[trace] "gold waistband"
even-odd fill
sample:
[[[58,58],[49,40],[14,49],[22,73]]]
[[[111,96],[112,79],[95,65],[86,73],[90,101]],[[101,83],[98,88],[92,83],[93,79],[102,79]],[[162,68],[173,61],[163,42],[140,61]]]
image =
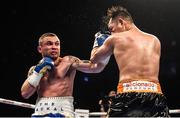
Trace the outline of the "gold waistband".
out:
[[[144,80],[131,80],[133,81],[119,82],[119,83],[117,87],[117,93],[121,93],[134,92],[149,92],[158,93],[162,94],[161,88],[159,82],[150,81]]]

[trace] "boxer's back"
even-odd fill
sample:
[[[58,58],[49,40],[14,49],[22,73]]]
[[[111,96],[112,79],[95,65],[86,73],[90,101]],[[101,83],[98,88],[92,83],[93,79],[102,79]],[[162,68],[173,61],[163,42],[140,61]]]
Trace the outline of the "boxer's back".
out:
[[[118,65],[120,72],[120,81],[124,80],[144,78],[145,79],[158,81],[159,66],[160,50],[160,43],[158,39],[154,36],[146,33],[144,33],[136,29],[117,34],[113,34],[115,35],[115,38],[113,42],[114,44],[114,55]]]

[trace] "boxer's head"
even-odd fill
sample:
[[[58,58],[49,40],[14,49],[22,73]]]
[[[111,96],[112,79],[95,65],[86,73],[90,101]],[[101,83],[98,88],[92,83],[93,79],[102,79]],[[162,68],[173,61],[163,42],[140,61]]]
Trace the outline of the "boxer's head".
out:
[[[60,56],[60,41],[57,35],[53,33],[44,33],[39,39],[38,52],[42,54],[43,58],[45,56],[51,57],[54,61],[55,60]]]
[[[113,6],[107,10],[107,16],[109,20],[108,25],[109,31],[113,32],[111,33],[118,32],[126,31],[128,27],[128,23],[129,24],[133,23],[133,20],[130,14],[127,10],[127,9],[121,6]]]

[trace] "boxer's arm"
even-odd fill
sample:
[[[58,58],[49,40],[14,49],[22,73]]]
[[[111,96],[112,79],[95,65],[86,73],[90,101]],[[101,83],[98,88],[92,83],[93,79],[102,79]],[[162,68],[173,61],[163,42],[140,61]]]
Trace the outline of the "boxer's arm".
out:
[[[82,63],[80,63],[78,68],[76,69],[78,70],[85,73],[99,73],[103,71],[106,65],[107,64],[101,63],[92,63],[88,64],[90,63],[84,64],[84,62]]]
[[[38,86],[41,79],[47,71],[53,69],[54,63],[52,59],[48,57],[44,57],[37,65],[30,68],[28,72],[28,76],[24,83],[23,84],[21,88],[21,92],[22,98],[23,96],[26,100],[27,99],[31,96],[33,95],[36,90],[37,86]]]
[[[36,90],[36,88],[31,85],[30,84],[27,79],[26,79],[21,88],[21,94],[23,98],[27,99],[31,96],[33,95]],[[30,68],[28,72],[28,76],[27,76],[28,78],[31,74],[32,76],[33,71],[35,67],[36,66],[34,66]]]
[[[75,63],[71,64],[73,65],[71,66],[79,71],[86,73],[98,73],[102,71],[104,69],[101,67],[104,67],[99,65],[102,63],[94,64],[90,62],[92,61],[86,60],[75,59],[77,60],[73,62]]]
[[[91,55],[90,59],[92,63],[96,63],[97,65],[97,71],[100,72],[103,70],[108,63],[111,55],[112,53],[111,38],[111,34],[108,32],[99,32],[95,34],[95,38],[92,51],[91,50]]]
[[[80,71],[87,73],[98,73],[102,71],[105,67],[109,61],[110,57],[111,56],[104,57],[101,61],[97,61],[97,64],[94,60],[94,54],[96,54],[96,53],[99,48],[100,47],[105,43],[103,42],[107,42],[107,40],[111,39],[107,37],[111,36],[110,35],[110,32],[100,32],[102,31],[98,32],[95,35],[95,41],[94,39],[93,49],[91,53],[91,57],[93,57],[92,60],[94,61],[93,63],[90,61],[77,61],[79,62],[78,65],[77,69]],[[95,59],[98,58],[97,56]],[[106,44],[107,46],[107,43]]]
[[[112,43],[111,37],[108,37],[108,40],[107,40],[103,43],[104,44],[98,47],[96,47],[92,49],[91,54],[90,61],[93,63],[102,63],[98,65],[103,66],[102,68],[106,66],[108,64],[111,54],[112,56],[113,51],[113,47],[111,41]]]
[[[81,60],[78,58],[74,56],[72,56],[73,62],[72,67],[80,71],[84,72],[91,73],[91,72],[95,67],[96,69],[96,64],[92,64],[89,60]]]
[[[80,61],[76,61],[73,65],[77,70],[82,72],[89,73],[95,73],[95,72],[97,68],[97,64],[93,64],[88,60],[78,60]]]

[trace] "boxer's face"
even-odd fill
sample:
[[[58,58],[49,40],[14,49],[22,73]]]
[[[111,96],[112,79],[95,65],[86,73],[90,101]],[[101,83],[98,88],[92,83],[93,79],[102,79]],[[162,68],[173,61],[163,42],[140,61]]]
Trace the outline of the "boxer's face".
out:
[[[115,29],[115,23],[112,19],[112,17],[109,21],[108,26],[109,31],[112,33],[114,33]]]
[[[113,33],[122,32],[124,29],[123,21],[122,18],[118,17],[114,18],[112,20],[112,18],[109,20],[108,27],[111,33]]]
[[[43,57],[46,56],[48,56],[54,59],[54,60],[58,58],[60,55],[60,39],[59,41],[58,37],[54,36],[50,36],[43,38],[41,45],[38,46],[38,50],[40,54],[41,53]]]

